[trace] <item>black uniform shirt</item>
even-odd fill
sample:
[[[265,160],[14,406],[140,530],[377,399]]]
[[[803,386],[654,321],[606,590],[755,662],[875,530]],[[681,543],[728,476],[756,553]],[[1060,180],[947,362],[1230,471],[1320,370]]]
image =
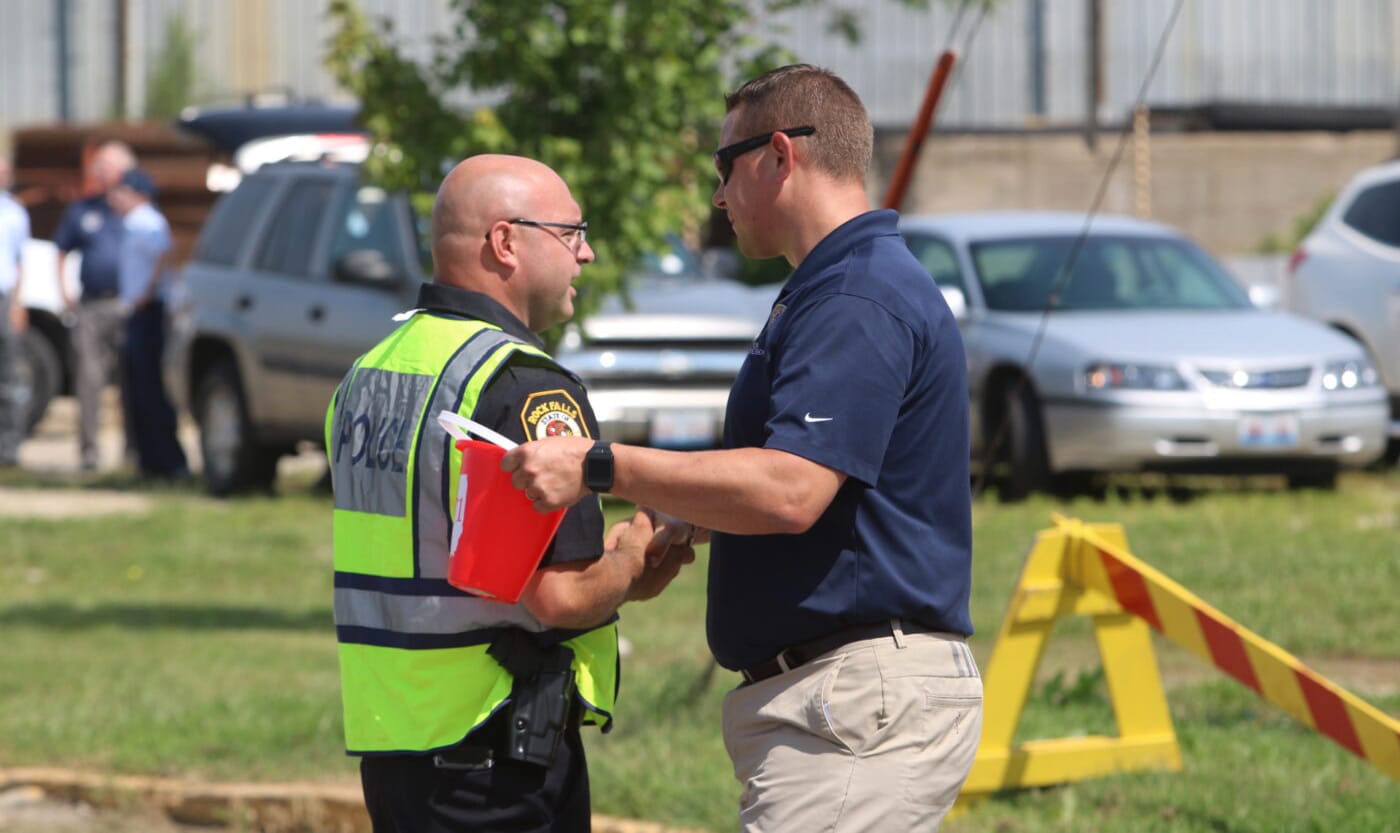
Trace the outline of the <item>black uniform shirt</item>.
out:
[[[549,436],[598,436],[598,426],[580,379],[559,368],[535,361],[531,357],[515,355],[497,372],[482,393],[472,418],[519,443]],[[499,326],[504,332],[543,350],[543,342],[503,305],[483,294],[430,282],[421,287],[417,306],[430,312],[480,320]],[[556,536],[541,560],[541,567],[598,558],[602,554],[604,521],[599,500],[588,497],[567,510]]]

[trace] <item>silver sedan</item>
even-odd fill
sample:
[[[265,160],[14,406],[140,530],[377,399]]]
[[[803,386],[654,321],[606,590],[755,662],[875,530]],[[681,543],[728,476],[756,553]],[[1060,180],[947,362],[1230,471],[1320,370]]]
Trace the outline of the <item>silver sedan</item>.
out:
[[[986,213],[903,218],[900,229],[959,317],[968,354],[975,458],[993,468],[1003,498],[1015,499],[1037,490],[1082,488],[1094,472],[1151,471],[1174,473],[1267,473],[1287,475],[1291,486],[1331,487],[1340,465],[1367,465],[1384,451],[1388,403],[1376,371],[1357,342],[1327,327],[1285,312],[1257,309],[1230,276],[1204,252],[1171,228],[1127,218],[1098,217],[1082,241],[1083,215],[1042,213]]]

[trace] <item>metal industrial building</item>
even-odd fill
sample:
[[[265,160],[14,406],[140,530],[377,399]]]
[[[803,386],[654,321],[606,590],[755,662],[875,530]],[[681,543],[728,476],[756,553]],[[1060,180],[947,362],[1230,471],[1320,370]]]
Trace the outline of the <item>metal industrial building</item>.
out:
[[[344,98],[321,64],[330,29],[320,0],[7,0],[5,25],[0,31],[0,130],[53,121],[91,121],[144,112],[145,78],[160,52],[168,22],[179,14],[196,38],[197,85],[201,98],[211,101],[271,90],[329,100]],[[1400,3],[1395,0],[1188,0],[1146,101],[1155,107],[1187,108],[1210,102],[1394,108],[1400,94]],[[1104,122],[1120,122],[1136,92],[1173,4],[1168,0],[1001,0],[983,21],[940,113],[940,128],[1013,130],[1084,123],[1091,94],[1089,55],[1099,55],[1098,116]],[[822,6],[756,18],[753,34],[782,42],[805,60],[831,67],[849,79],[867,103],[878,127],[898,130],[911,122],[936,55],[944,47],[959,4],[953,0],[932,0],[928,11],[912,10],[892,0],[872,0],[856,5],[865,38],[856,46],[829,35]],[[413,54],[426,55],[430,37],[449,30],[448,0],[359,0],[369,16],[392,18],[397,40]],[[1101,12],[1099,51],[1089,50],[1090,12],[1096,3]]]

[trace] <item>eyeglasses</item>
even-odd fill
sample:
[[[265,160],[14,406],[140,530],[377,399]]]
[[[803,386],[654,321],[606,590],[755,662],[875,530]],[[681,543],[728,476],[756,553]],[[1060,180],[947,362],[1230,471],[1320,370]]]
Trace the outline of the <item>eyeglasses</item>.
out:
[[[777,130],[752,137],[723,147],[714,152],[713,157],[717,172],[722,184],[727,184],[733,169],[733,162],[737,157],[766,145],[775,134],[781,133],[790,137],[800,137],[815,134],[815,127],[808,126],[796,128]]]
[[[510,224],[550,229],[556,228],[565,230],[560,233],[550,233],[564,244],[576,255],[581,251],[586,241],[586,236],[588,225],[587,221],[574,224],[531,220],[523,218],[513,218],[505,221]],[[486,240],[491,239],[489,230],[486,235]]]

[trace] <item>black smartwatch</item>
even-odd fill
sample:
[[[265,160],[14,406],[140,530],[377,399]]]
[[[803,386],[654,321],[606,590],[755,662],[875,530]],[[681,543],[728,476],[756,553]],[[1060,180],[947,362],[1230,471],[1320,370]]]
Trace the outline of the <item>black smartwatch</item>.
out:
[[[584,465],[584,485],[595,493],[610,492],[614,483],[614,458],[610,443],[602,440],[596,442],[585,456]]]

